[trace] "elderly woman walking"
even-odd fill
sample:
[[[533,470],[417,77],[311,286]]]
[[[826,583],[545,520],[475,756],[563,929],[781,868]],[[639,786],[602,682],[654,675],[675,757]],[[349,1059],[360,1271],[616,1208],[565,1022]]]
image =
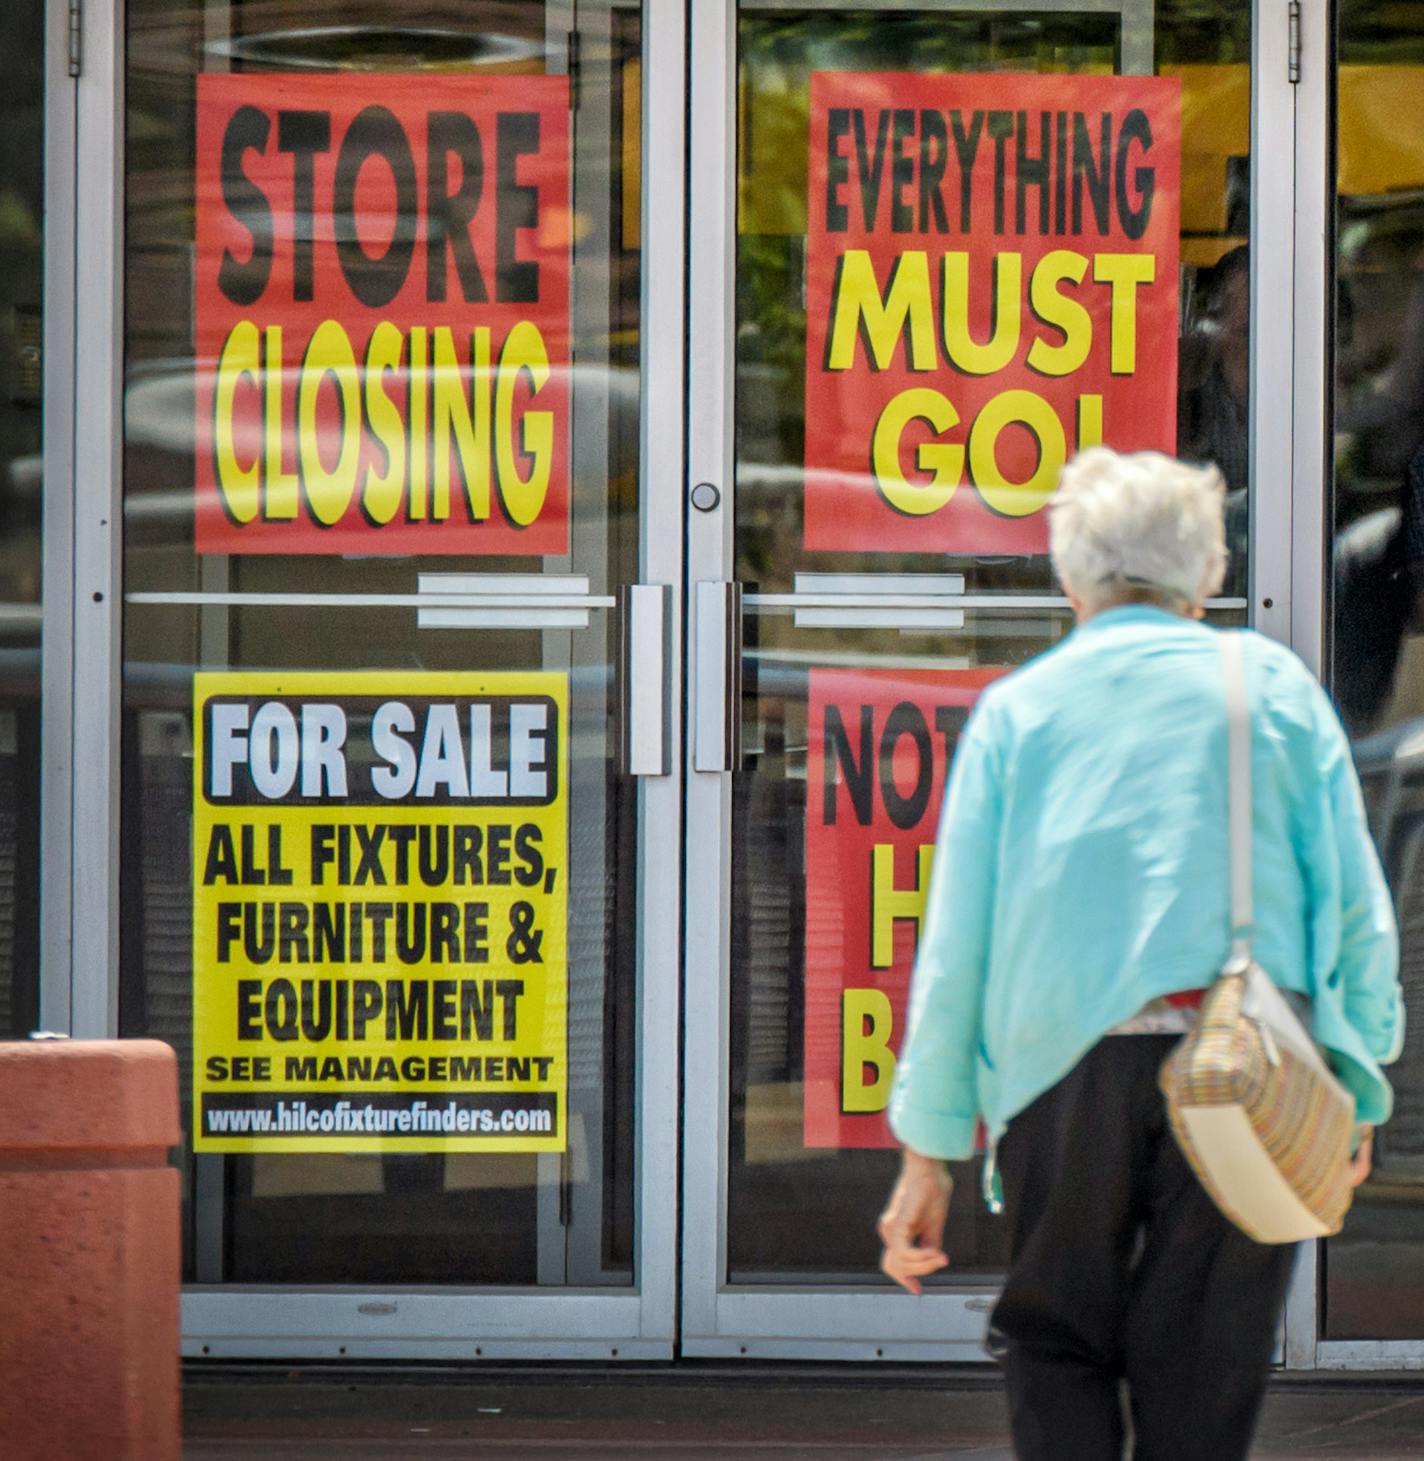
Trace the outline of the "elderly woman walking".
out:
[[[881,1221],[885,1271],[912,1292],[950,1260],[940,1251],[951,1186],[944,1162],[971,1156],[981,1119],[994,1146],[1011,1235],[1011,1267],[990,1321],[989,1346],[1005,1372],[1016,1453],[1027,1461],[1109,1461],[1125,1451],[1124,1387],[1137,1461],[1225,1461],[1248,1456],[1294,1249],[1254,1243],[1218,1211],[1173,1142],[1157,1074],[1230,945],[1226,710],[1217,633],[1241,633],[1250,702],[1256,955],[1301,1010],[1357,1104],[1361,1138],[1353,1179],[1369,1172],[1369,1124],[1387,1118],[1391,1095],[1379,1067],[1399,1054],[1403,1034],[1393,910],[1367,830],[1348,745],[1323,691],[1290,651],[1251,631],[1214,631],[1199,620],[1225,569],[1220,475],[1147,453],[1124,457],[1097,447],[1069,464],[1051,508],[1051,555],[1078,622],[1067,640],[985,691],[960,741],[946,797],[890,1121],[905,1150],[901,1175]]]

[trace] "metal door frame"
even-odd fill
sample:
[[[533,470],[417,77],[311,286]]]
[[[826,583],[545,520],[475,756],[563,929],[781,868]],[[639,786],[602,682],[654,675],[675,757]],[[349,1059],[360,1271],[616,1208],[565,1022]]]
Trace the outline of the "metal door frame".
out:
[[[48,235],[45,569],[49,595],[45,643],[43,1024],[79,1037],[107,1037],[117,1032],[119,893],[119,712],[121,704],[125,6],[122,0],[91,0],[84,10],[79,76],[70,79],[68,0],[49,0]],[[682,783],[675,757],[667,774],[639,777],[636,1224],[634,1286],[585,1289],[236,1286],[187,1289],[183,1299],[183,1351],[189,1356],[310,1359],[667,1359],[674,1351]],[[666,586],[671,643],[681,639],[683,410],[685,25],[683,0],[643,0],[641,582]],[[663,709],[675,743],[680,736],[681,665],[669,658]]]
[[[690,268],[689,349],[688,487],[708,481],[721,491],[717,507],[688,515],[689,614],[694,615],[689,671],[690,721],[698,740],[687,747],[686,1083],[697,1096],[684,1113],[685,1204],[704,1220],[684,1225],[682,1349],[686,1355],[791,1359],[984,1361],[981,1339],[994,1288],[980,1283],[925,1295],[913,1303],[885,1288],[730,1285],[726,1280],[731,877],[731,776],[712,767],[733,743],[722,656],[735,652],[736,636],[723,626],[728,598],[713,586],[730,582],[734,569],[733,370],[736,173],[736,0],[699,0],[691,8]],[[1253,167],[1252,230],[1252,563],[1249,611],[1255,626],[1318,657],[1321,555],[1320,506],[1324,462],[1317,414],[1312,438],[1307,392],[1292,409],[1293,387],[1304,371],[1323,397],[1324,351],[1302,345],[1291,269],[1279,267],[1310,239],[1310,209],[1298,209],[1292,166]],[[1252,67],[1253,158],[1292,156],[1298,126],[1317,144],[1323,142],[1324,114],[1298,105],[1289,73],[1289,0],[1255,0]],[[1298,1280],[1289,1301],[1284,1362],[1297,1367],[1314,1364],[1314,1277]],[[1128,63],[1151,57],[1150,26],[1139,5],[1053,0],[1026,9],[1114,10],[1123,15]],[[1000,0],[925,0],[919,8],[999,9]],[[1322,292],[1311,306],[1319,316],[1325,275],[1307,272]],[[1298,461],[1279,447],[1292,439]],[[1298,508],[1291,515],[1294,470]]]

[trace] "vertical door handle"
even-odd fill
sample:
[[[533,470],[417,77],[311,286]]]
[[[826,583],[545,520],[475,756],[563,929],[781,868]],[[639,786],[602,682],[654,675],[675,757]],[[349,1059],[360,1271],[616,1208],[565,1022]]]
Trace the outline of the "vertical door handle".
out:
[[[701,772],[719,772],[739,769],[741,753],[740,685],[742,653],[742,591],[740,583],[723,581],[701,581],[696,584],[694,662],[694,770]]]
[[[671,587],[666,585],[632,584],[621,589],[621,678],[624,689],[621,725],[621,760],[625,773],[636,776],[660,776],[669,774],[671,757],[666,693],[670,678],[670,646],[669,639]]]

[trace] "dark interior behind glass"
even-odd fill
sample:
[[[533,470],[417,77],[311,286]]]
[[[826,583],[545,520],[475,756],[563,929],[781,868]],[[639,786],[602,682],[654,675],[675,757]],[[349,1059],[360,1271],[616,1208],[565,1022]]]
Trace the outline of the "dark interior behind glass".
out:
[[[1396,1096],[1395,1116],[1377,1137],[1374,1174],[1359,1193],[1343,1234],[1326,1243],[1324,1336],[1335,1340],[1424,1337],[1424,863],[1419,855],[1424,844],[1424,10],[1366,0],[1342,0],[1337,11],[1333,465],[1331,689],[1354,748],[1375,838],[1394,894],[1402,934],[1402,968],[1407,1024],[1403,1057],[1389,1072]]]

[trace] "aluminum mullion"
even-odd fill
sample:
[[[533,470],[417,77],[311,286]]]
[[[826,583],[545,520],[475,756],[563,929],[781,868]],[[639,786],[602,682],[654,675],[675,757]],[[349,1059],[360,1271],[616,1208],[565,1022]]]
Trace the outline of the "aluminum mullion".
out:
[[[644,8],[642,257],[642,401],[640,457],[641,578],[644,583],[669,586],[667,642],[675,648],[668,657],[664,707],[670,746],[680,745],[682,733],[682,621],[683,491],[686,396],[684,337],[686,234],[684,207],[687,82],[684,0],[647,0]],[[636,1121],[638,1133],[637,1257],[641,1337],[671,1350],[676,1338],[682,945],[683,776],[677,755],[671,756],[668,775],[639,778]]]
[[[1282,447],[1289,438],[1292,407],[1292,277],[1282,261],[1292,258],[1295,190],[1292,168],[1272,165],[1266,160],[1289,156],[1294,125],[1294,89],[1287,79],[1288,11],[1286,0],[1258,0],[1253,19],[1251,150],[1251,314],[1250,411],[1251,467],[1250,508],[1250,623],[1267,635],[1289,644],[1293,582],[1291,561],[1292,479],[1290,452]]]
[[[1248,619],[1260,631],[1298,650],[1296,612],[1311,593],[1298,577],[1293,538],[1300,528],[1300,481],[1292,452],[1281,445],[1292,440],[1300,283],[1296,270],[1279,264],[1296,256],[1296,210],[1301,182],[1294,167],[1267,166],[1264,159],[1294,155],[1298,125],[1296,87],[1289,80],[1290,13],[1286,0],[1258,0],[1253,17],[1251,149],[1251,307],[1250,420],[1251,462]],[[1303,1244],[1285,1302],[1282,1357],[1287,1369],[1311,1368],[1315,1360],[1317,1244]]]
[[[1328,443],[1333,424],[1327,417],[1330,320],[1333,304],[1328,295],[1332,274],[1329,257],[1333,184],[1329,165],[1330,89],[1333,80],[1332,7],[1324,0],[1304,0],[1299,12],[1300,81],[1292,87],[1294,106],[1291,171],[1295,186],[1292,247],[1292,383],[1290,564],[1289,644],[1317,676],[1327,675],[1325,623],[1328,561],[1326,556]],[[1316,1241],[1302,1246],[1286,1305],[1285,1364],[1292,1369],[1331,1368],[1327,1347],[1320,1338],[1322,1245]],[[1353,1363],[1368,1368],[1393,1368],[1389,1362],[1361,1354]],[[1287,6],[1280,0],[1271,16],[1277,34]]]
[[[1309,515],[1295,451],[1297,376],[1302,287],[1297,254],[1298,206],[1311,184],[1299,176],[1299,87],[1289,81],[1290,11],[1286,0],[1258,0],[1253,18],[1251,153],[1252,158],[1250,427],[1252,475],[1250,509],[1250,620],[1260,631],[1294,647],[1311,663],[1313,645],[1299,641],[1301,614],[1313,602],[1318,613],[1318,590],[1301,578],[1295,542]],[[1303,1245],[1286,1298],[1283,1361],[1289,1369],[1313,1368],[1316,1339],[1318,1247],[1313,1243]],[[1291,156],[1293,167],[1266,166],[1264,159]],[[1280,267],[1281,260],[1294,260],[1294,268]],[[1313,665],[1318,666],[1318,640]]]
[[[688,399],[697,404],[688,421],[687,484],[709,482],[719,487],[720,505],[688,515],[687,581],[689,585],[730,580],[733,559],[733,363],[731,345],[734,319],[736,0],[700,0],[689,7],[691,26],[688,274],[695,285],[688,299]],[[730,892],[731,778],[726,772],[697,772],[691,746],[686,748],[687,806],[685,913],[686,1086],[697,1098],[684,1102],[684,1207],[698,1219],[683,1225],[683,1344],[690,1354],[698,1342],[721,1334],[716,1293],[725,1267],[727,1107],[729,1086]]]
[[[1296,181],[1293,248],[1294,264],[1293,418],[1292,435],[1293,514],[1290,538],[1292,595],[1290,644],[1317,676],[1327,675],[1325,619],[1327,607],[1328,462],[1333,423],[1329,417],[1329,338],[1334,304],[1330,296],[1333,186],[1329,163],[1330,91],[1333,78],[1331,8],[1326,0],[1305,0],[1300,8],[1301,80],[1295,87],[1294,174]]]
[[[117,1031],[121,577],[122,385],[123,358],[124,3],[86,7],[82,74],[77,83],[77,181],[75,207],[75,316],[84,323],[83,349],[75,355],[74,391],[85,410],[76,412],[73,603],[71,866],[72,1034],[81,1037],[107,1037]]]
[[[39,1027],[68,1032],[72,1020],[71,955],[73,702],[72,585],[74,581],[73,499],[74,495],[75,406],[76,88],[68,73],[68,6],[65,0],[48,0],[46,34],[43,398],[43,619],[42,623],[40,895],[41,902]]]

